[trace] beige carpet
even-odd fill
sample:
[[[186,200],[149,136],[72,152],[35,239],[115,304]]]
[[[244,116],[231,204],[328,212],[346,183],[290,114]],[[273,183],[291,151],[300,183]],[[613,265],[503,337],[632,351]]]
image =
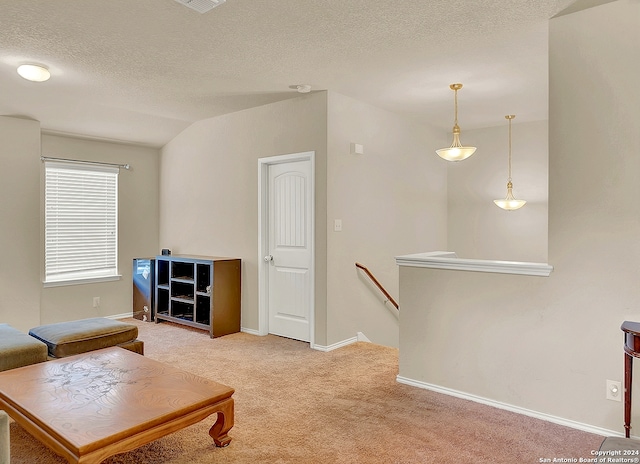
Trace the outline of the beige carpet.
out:
[[[358,463],[375,464],[476,463],[509,464],[542,462],[541,458],[589,458],[591,450],[598,449],[604,437],[575,430],[502,410],[396,383],[398,353],[396,349],[361,342],[327,353],[311,350],[307,344],[274,336],[260,337],[239,333],[211,340],[206,333],[166,323],[157,324],[132,321],[138,324],[147,356],[228,385],[235,388],[235,426],[231,431],[232,443],[226,448],[216,448],[208,435],[211,418],[130,452],[112,457],[105,464],[299,463],[304,464]],[[52,464],[65,462],[34,439],[16,424],[11,423],[12,464]]]

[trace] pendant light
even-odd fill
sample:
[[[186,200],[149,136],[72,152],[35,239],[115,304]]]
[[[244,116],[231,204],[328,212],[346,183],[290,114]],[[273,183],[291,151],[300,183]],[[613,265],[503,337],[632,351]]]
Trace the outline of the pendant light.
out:
[[[526,201],[524,200],[517,200],[513,195],[512,189],[513,187],[511,175],[511,145],[512,147],[511,138],[511,127],[512,121],[515,117],[515,115],[506,115],[505,117],[509,122],[509,133],[508,156],[508,169],[507,192],[506,199],[494,200],[494,203],[501,208],[509,211],[518,209],[525,205]]]
[[[451,147],[436,150],[436,153],[442,158],[448,161],[461,161],[471,156],[476,151],[476,147],[463,147],[460,141],[460,128],[458,124],[457,92],[464,86],[460,83],[450,84],[450,88],[454,91],[454,117],[455,117],[453,129],[453,141]]]

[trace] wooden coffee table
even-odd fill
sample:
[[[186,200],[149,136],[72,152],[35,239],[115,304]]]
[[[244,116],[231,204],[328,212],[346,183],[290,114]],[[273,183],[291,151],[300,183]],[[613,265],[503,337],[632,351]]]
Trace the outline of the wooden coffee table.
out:
[[[227,434],[234,424],[234,405],[232,388],[172,367],[118,347],[105,349],[0,372],[0,409],[4,410],[30,434],[71,463],[100,463],[109,456],[128,451],[200,421],[216,412],[218,417],[208,432],[217,446],[227,446],[231,440]]]

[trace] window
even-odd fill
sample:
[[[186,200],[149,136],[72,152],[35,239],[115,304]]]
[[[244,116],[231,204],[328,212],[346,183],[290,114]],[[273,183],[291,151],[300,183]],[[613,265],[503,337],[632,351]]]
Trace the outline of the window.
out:
[[[117,234],[118,200],[118,167],[63,162],[45,161],[45,284],[69,284],[75,281],[102,280],[118,277],[117,264],[118,238]]]

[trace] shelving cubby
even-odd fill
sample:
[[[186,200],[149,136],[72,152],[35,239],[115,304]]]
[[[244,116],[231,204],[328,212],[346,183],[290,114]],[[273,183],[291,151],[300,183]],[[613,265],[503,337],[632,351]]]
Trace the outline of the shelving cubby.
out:
[[[241,283],[241,260],[234,258],[211,257],[186,255],[162,255],[156,257],[155,322],[167,321],[207,330],[212,338],[240,331]]]

